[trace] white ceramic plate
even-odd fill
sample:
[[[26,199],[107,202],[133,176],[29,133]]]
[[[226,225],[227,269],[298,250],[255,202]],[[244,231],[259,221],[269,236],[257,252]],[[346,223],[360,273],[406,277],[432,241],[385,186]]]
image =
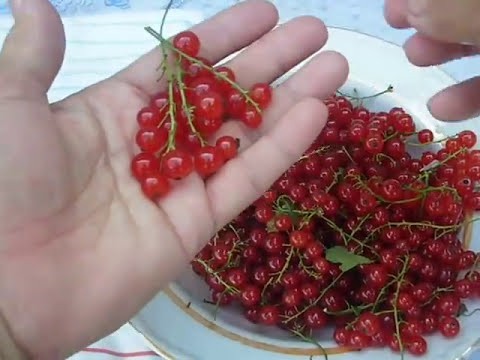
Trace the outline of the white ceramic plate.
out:
[[[202,302],[209,294],[207,287],[193,272],[187,272],[178,282],[152,300],[131,323],[144,337],[154,350],[167,359],[221,360],[225,359],[234,360],[259,359],[266,360],[308,359],[310,355],[323,356],[316,347],[302,342],[283,332],[254,326],[233,310],[221,309],[213,321],[213,307]],[[456,81],[437,68],[420,69],[409,64],[400,47],[373,37],[344,29],[330,28],[330,37],[326,49],[333,49],[345,55],[349,61],[351,72],[348,83],[342,90],[350,94],[355,87],[362,94],[372,94],[387,88],[390,84],[394,86],[394,92],[377,98],[365,105],[370,108],[386,110],[394,106],[401,106],[414,115],[418,123],[435,131],[438,136],[456,133],[468,127],[480,135],[480,122],[476,121],[448,124],[436,121],[429,113],[425,105],[430,96]],[[480,336],[480,317],[473,316],[463,319],[461,336],[453,340],[445,340],[438,335],[429,339],[429,353],[423,359],[427,360],[440,359],[466,359],[470,357]],[[379,360],[400,359],[399,355],[387,350],[375,350],[362,352],[334,354],[337,345],[326,335],[318,341],[332,352],[332,357],[337,360]],[[480,228],[476,226],[473,232],[472,246],[477,252],[480,248]],[[471,309],[480,307],[480,300],[475,304],[468,304]],[[323,81],[319,78],[311,81]]]

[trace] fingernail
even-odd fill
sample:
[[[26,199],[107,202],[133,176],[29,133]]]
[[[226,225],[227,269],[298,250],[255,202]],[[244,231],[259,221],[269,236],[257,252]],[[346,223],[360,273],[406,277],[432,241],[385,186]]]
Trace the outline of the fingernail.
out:
[[[422,14],[426,11],[428,6],[429,0],[409,0],[408,3],[408,10],[411,15],[417,16]]]

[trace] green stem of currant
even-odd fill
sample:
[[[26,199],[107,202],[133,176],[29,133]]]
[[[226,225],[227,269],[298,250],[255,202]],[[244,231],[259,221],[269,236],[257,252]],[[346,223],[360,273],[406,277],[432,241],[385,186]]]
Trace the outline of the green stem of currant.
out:
[[[293,320],[297,318],[314,306],[316,306],[321,300],[329,290],[333,288],[345,273],[346,272],[341,272],[328,286],[324,288],[321,294],[309,305],[305,307],[294,315],[286,319],[285,318],[285,323],[291,322]]]
[[[155,38],[160,41],[165,41],[168,45],[171,50],[175,52],[179,55],[196,64],[206,69],[220,79],[224,81],[229,84],[233,88],[242,94],[245,99],[247,103],[254,107],[254,108],[258,113],[262,113],[262,111],[258,104],[250,97],[248,92],[235,82],[223,74],[216,71],[214,67],[210,66],[195,58],[181,51],[176,48],[169,42],[164,39],[161,34],[157,33],[154,29],[150,27],[146,27],[145,30],[151,35]]]
[[[477,254],[474,262],[471,268],[466,275],[466,278],[470,278],[480,264],[480,254]]]
[[[300,161],[308,159],[312,156],[314,155],[318,155],[325,154],[330,148],[330,146],[326,145],[328,146],[323,146],[316,150],[312,151],[307,154],[303,155],[298,161]]]
[[[170,123],[171,121],[168,137],[168,143],[166,151],[167,152],[174,150],[176,147],[176,138],[175,140],[178,125],[175,117],[176,115],[175,103],[173,98],[174,84],[172,79],[169,74],[168,77],[169,77],[168,82],[168,86],[169,108],[168,112],[170,119]],[[167,75],[169,72],[167,69]],[[168,68],[168,66],[165,67]]]
[[[410,259],[408,255],[404,260],[402,269],[400,273],[397,281],[397,285],[394,297],[394,316],[396,336],[399,343],[399,347],[403,359],[404,351],[404,345],[401,337],[400,330],[400,315],[398,309],[398,305],[397,305],[401,287],[405,277],[408,270],[409,261]]]
[[[273,284],[274,280],[274,276],[270,277],[266,284],[264,286],[261,293],[261,300],[263,306],[265,303],[265,293],[269,286]]]
[[[392,280],[384,286],[378,295],[373,305],[372,312],[375,312],[380,304],[383,296],[386,292],[390,286],[394,285],[398,280],[399,279],[395,278]]]
[[[181,70],[180,65],[177,61],[177,66],[176,77],[180,95],[182,103],[182,108],[185,113],[187,117],[188,124],[191,132],[199,139],[201,146],[204,146],[206,143],[201,134],[197,130],[193,122],[192,109],[189,105],[186,98],[184,83],[183,78],[183,73]]]
[[[456,135],[451,135],[453,136],[449,136],[436,140],[426,143],[417,143],[407,142],[406,144],[410,146],[414,146],[419,147],[432,145],[441,143],[445,143],[448,140],[454,139],[458,136]],[[417,133],[411,135],[418,135],[418,131]]]
[[[281,270],[278,274],[276,278],[275,283],[278,283],[281,279],[287,270],[290,266],[290,263],[293,257],[294,253],[293,249],[291,246],[288,251],[288,255],[285,264]]]
[[[316,272],[312,271],[311,272],[311,267],[309,267],[304,263],[302,254],[301,253],[297,248],[296,253],[296,255],[299,261],[299,265],[302,270],[311,277],[315,279],[319,278],[318,277],[318,275]]]
[[[226,288],[230,294],[239,294],[240,292],[239,290],[234,287],[231,286],[227,283],[219,276],[217,272],[214,271],[205,261],[200,259],[196,259],[195,261],[202,265],[207,273],[208,273],[216,278],[219,282],[221,284]]]
[[[391,84],[385,90],[366,96],[359,96],[356,88],[352,89],[355,95],[349,95],[340,91],[337,91],[338,94],[344,97],[353,101],[355,101],[359,104],[362,104],[363,101],[366,100],[378,97],[384,95],[384,94],[393,92],[394,88]]]
[[[289,330],[296,336],[298,337],[305,342],[309,343],[315,346],[321,351],[323,355],[325,360],[328,360],[328,354],[323,346],[317,341],[311,337],[309,337],[305,336],[302,332],[294,329]]]
[[[420,179],[425,176],[428,178],[431,174],[433,174],[436,170],[450,161],[454,159],[459,155],[468,151],[468,149],[463,147],[462,148],[451,154],[441,161],[438,162],[427,170],[423,171],[424,172],[420,175]]]

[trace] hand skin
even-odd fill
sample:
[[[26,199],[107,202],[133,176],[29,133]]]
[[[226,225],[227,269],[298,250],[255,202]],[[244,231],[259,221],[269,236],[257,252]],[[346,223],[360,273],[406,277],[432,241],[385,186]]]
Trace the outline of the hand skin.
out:
[[[348,70],[347,61],[335,52],[323,52],[275,91],[273,104],[265,114],[264,125],[258,132],[245,131],[239,124],[228,124],[223,131],[240,138],[242,146],[240,155],[205,183],[193,175],[178,185],[170,195],[156,204],[145,199],[129,172],[130,160],[135,150],[133,143],[136,112],[146,104],[149,96],[166,87],[156,81],[161,55],[156,49],[113,76],[57,103],[49,104],[45,95],[62,63],[65,47],[64,31],[59,16],[47,0],[11,0],[16,25],[5,43],[0,58],[0,159],[0,309],[8,321],[17,342],[33,359],[46,360],[63,359],[116,329],[130,318],[163,287],[175,278],[214,233],[233,218],[267,189],[308,147],[325,124],[327,111],[321,100],[333,92],[345,82]],[[266,1],[252,0],[240,4],[195,27],[204,47],[201,55],[214,62],[248,45],[252,45],[230,63],[244,87],[259,81],[269,82],[323,47],[327,38],[326,27],[318,19],[307,17],[296,19],[271,32],[278,20],[277,10]]]
[[[478,54],[480,47],[480,1],[474,0],[385,0],[385,16],[388,23],[395,28],[413,28],[417,31],[404,45],[406,55],[413,64],[420,66],[438,65],[453,60]],[[429,105],[432,115],[441,120],[461,120],[475,117],[480,115],[480,77],[476,76],[462,83],[457,84],[442,91],[432,98]]]

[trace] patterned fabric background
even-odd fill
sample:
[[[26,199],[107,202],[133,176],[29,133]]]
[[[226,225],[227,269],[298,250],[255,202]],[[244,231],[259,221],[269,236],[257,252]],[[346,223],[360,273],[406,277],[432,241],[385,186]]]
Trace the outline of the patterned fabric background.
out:
[[[120,9],[128,9],[132,8],[139,9],[160,9],[165,8],[168,3],[168,0],[50,0],[61,14],[66,16],[81,13],[103,12],[106,11]],[[0,13],[4,13],[9,12],[8,5],[8,0],[0,0]],[[173,4],[173,8],[177,8],[188,0],[175,0]]]

